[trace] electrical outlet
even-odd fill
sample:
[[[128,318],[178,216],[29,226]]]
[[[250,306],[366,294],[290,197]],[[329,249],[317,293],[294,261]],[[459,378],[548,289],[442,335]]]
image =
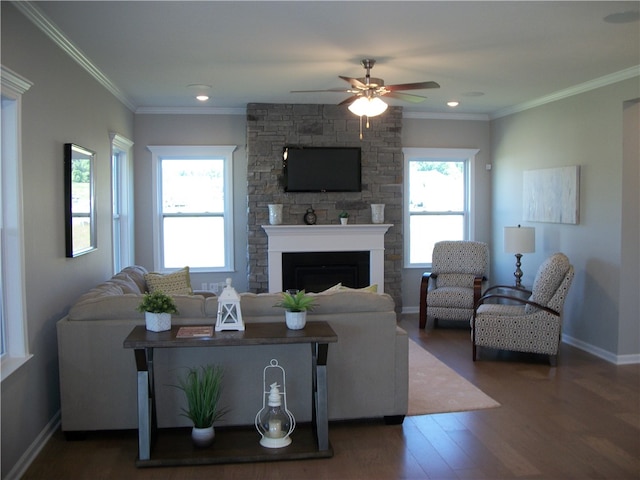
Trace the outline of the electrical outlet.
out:
[[[204,281],[201,285],[201,290],[203,291],[207,291],[207,283],[205,282]]]
[[[218,292],[218,284],[215,282],[211,282],[209,285],[209,291],[216,293]]]

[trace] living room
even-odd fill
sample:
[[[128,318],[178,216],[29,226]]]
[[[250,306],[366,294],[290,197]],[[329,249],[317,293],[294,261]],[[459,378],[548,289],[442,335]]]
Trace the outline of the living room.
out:
[[[136,113],[90,75],[10,2],[2,2],[2,65],[32,83],[21,99],[22,204],[24,224],[24,265],[28,350],[34,357],[2,381],[2,473],[3,479],[59,421],[58,357],[55,326],[81,294],[112,275],[110,133],[116,133],[134,142],[135,263],[153,268],[151,196],[152,186],[149,145],[234,145],[234,197],[235,271],[230,275],[239,291],[250,291],[246,247],[250,243],[248,203],[247,114],[234,112],[212,114]],[[491,283],[512,283],[514,258],[502,251],[502,227],[523,222],[521,192],[523,171],[580,164],[580,222],[576,225],[536,223],[536,252],[524,256],[524,282],[530,284],[537,267],[548,255],[560,250],[568,255],[577,273],[565,307],[564,341],[615,364],[640,362],[640,338],[638,316],[638,211],[640,184],[637,161],[639,77],[637,65],[621,71],[609,71],[592,83],[561,96],[496,117],[402,114],[400,147],[477,148],[474,194],[475,217],[470,237],[491,244]],[[62,145],[73,141],[97,151],[96,178],[97,250],[77,258],[65,258],[64,235]],[[397,304],[406,313],[417,312],[421,270],[400,268]],[[221,281],[223,276],[194,276],[194,283]],[[358,143],[358,125],[354,122],[349,134]],[[637,53],[637,22],[630,48]],[[629,10],[635,2],[624,2],[614,10]],[[290,221],[302,224],[302,218],[292,216]],[[372,118],[372,133],[377,121]]]

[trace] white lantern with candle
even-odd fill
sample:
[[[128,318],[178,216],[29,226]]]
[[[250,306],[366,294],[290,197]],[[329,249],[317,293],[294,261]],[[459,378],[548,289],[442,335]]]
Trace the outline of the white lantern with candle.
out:
[[[287,407],[285,379],[285,370],[279,365],[277,360],[272,359],[270,363],[263,371],[263,402],[262,409],[256,414],[255,421],[255,426],[261,436],[260,444],[265,447],[270,448],[281,448],[291,444],[290,434],[295,430],[295,419]],[[270,384],[267,390],[267,385],[268,369],[279,369],[275,372],[281,374],[282,385],[279,385],[277,381]]]

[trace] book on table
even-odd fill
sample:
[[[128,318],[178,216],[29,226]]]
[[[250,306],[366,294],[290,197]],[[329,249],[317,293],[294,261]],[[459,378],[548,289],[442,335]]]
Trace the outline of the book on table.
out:
[[[177,333],[176,338],[181,338],[204,337],[209,337],[213,336],[213,326],[184,326],[180,327]]]

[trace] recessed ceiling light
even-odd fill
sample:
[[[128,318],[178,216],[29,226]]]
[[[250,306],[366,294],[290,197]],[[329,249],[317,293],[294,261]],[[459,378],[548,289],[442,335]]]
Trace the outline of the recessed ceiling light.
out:
[[[460,104],[459,103],[458,101],[451,101],[447,102],[447,104],[449,107],[456,107]]]
[[[202,102],[206,101],[210,99],[209,93],[211,89],[211,85],[201,84],[190,84],[186,87],[191,91],[192,91],[195,96],[197,100]]]
[[[197,94],[196,99],[203,102],[209,100],[210,97],[207,95],[198,95]]]

